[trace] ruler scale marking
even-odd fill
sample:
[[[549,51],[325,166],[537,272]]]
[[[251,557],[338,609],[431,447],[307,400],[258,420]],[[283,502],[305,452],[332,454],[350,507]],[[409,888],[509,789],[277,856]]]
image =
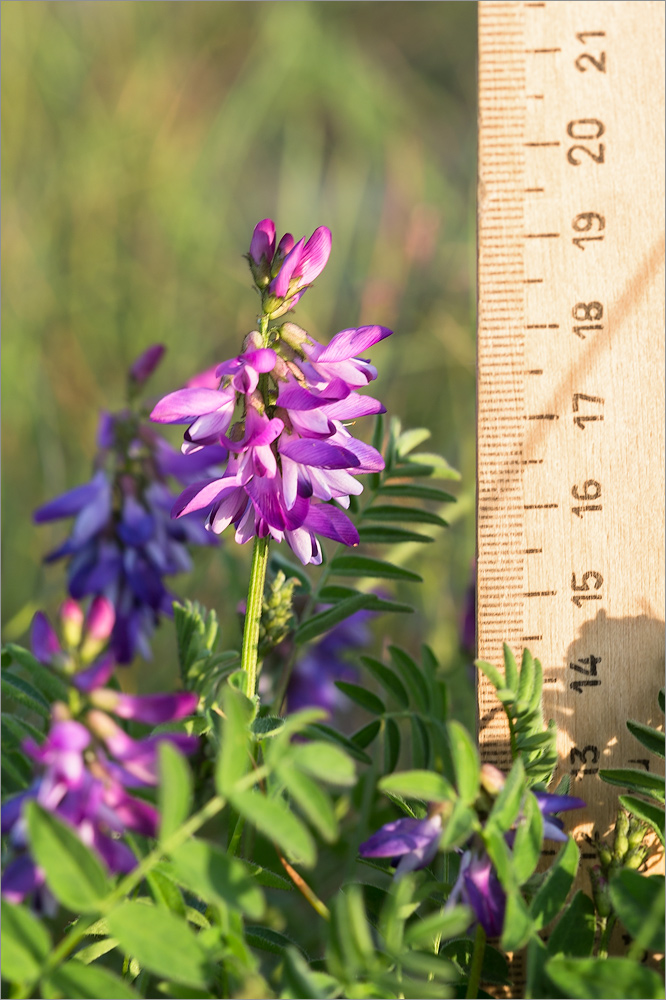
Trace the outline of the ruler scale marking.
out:
[[[598,778],[599,767],[625,767],[638,751],[625,726],[627,716],[659,726],[656,693],[664,678],[664,530],[664,278],[664,4],[652,0],[524,3],[481,0],[479,8],[479,141],[477,447],[479,510],[477,522],[478,656],[502,666],[502,638],[519,657],[524,642],[541,661],[548,680],[544,711],[558,722],[560,768],[589,806],[584,822],[572,816],[567,824],[583,849],[583,868],[595,859],[585,839],[595,826],[603,837],[614,820],[615,792]],[[490,685],[480,676],[478,694],[481,756],[506,768],[510,765],[507,724]],[[572,687],[577,662],[593,654],[598,660],[600,685]],[[519,601],[502,583],[523,574]],[[579,57],[604,51],[603,72]]]

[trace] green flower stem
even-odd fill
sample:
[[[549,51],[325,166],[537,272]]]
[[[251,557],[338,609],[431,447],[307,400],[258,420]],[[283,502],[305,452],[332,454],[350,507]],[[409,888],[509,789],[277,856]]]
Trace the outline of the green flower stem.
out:
[[[99,902],[99,913],[106,915],[125,899],[155,865],[166,855],[175,850],[189,839],[201,826],[220,812],[226,803],[222,796],[214,796],[204,807],[143,858],[131,872],[123,878],[109,895]],[[25,987],[23,991],[16,994],[16,1000],[27,1000],[36,995],[36,986],[38,981],[52,972],[66,959],[85,936],[87,929],[99,918],[87,915],[78,919],[69,932],[53,950],[36,980]]]
[[[477,926],[470,970],[470,975],[467,988],[466,996],[467,1000],[471,1000],[477,997],[479,989],[486,942],[486,935],[484,930],[479,922]]]
[[[615,914],[612,914],[608,917],[604,918],[601,922],[601,932],[598,950],[598,958],[607,958],[611,936],[616,922]]]
[[[268,559],[269,539],[255,537],[247,599],[241,662],[241,667],[246,675],[246,694],[251,700],[256,692],[259,634],[265,581]]]

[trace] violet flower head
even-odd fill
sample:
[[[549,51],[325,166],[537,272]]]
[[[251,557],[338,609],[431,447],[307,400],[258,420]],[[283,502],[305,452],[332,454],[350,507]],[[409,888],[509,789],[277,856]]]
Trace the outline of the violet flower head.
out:
[[[396,867],[395,877],[398,878],[407,872],[427,867],[436,856],[442,831],[442,817],[440,812],[422,820],[409,817],[389,822],[359,846],[359,854],[363,857],[390,858],[392,865]]]
[[[160,817],[152,804],[129,793],[128,789],[154,786],[158,783],[159,745],[166,740],[187,755],[198,749],[198,738],[181,733],[161,733],[137,739],[130,737],[111,716],[153,725],[182,718],[195,712],[199,698],[190,692],[133,696],[105,687],[116,665],[111,654],[105,650],[86,666],[86,657],[112,634],[113,606],[100,596],[93,601],[86,615],[70,600],[60,609],[63,632],[79,642],[62,645],[45,615],[38,611],[32,623],[32,645],[35,656],[78,690],[76,719],[64,703],[54,703],[49,734],[40,746],[31,739],[24,740],[23,750],[35,765],[35,777],[30,788],[2,804],[2,834],[8,834],[11,858],[2,876],[2,895],[15,903],[31,897],[38,908],[53,908],[43,872],[31,857],[23,815],[23,805],[32,798],[74,829],[83,843],[97,851],[110,873],[125,873],[133,868],[137,859],[120,837],[126,831],[154,837]],[[90,646],[91,635],[98,646]]]
[[[201,510],[208,530],[217,534],[233,523],[237,543],[257,537],[287,542],[303,563],[322,563],[321,535],[354,547],[359,541],[358,533],[344,510],[363,489],[356,476],[382,471],[385,463],[377,450],[353,437],[347,425],[362,416],[385,411],[380,401],[357,393],[378,375],[374,366],[357,355],[392,334],[381,325],[342,330],[324,347],[292,322],[270,329],[269,320],[287,310],[325,266],[330,250],[330,232],[321,226],[307,242],[284,237],[275,249],[275,228],[270,220],[262,220],[254,230],[249,257],[255,277],[271,256],[271,281],[267,299],[264,293],[261,328],[246,335],[240,355],[217,366],[214,375],[222,380],[215,389],[198,381],[164,397],[152,410],[151,418],[160,423],[186,423],[182,453],[198,457],[204,467],[208,449],[223,447],[229,455],[222,475],[201,479],[186,488],[171,509],[177,519]]]
[[[150,635],[162,615],[172,615],[173,596],[165,585],[165,577],[191,569],[190,546],[214,544],[215,540],[194,517],[174,523],[169,515],[175,498],[167,482],[172,478],[184,485],[211,471],[227,458],[227,450],[217,443],[204,456],[178,453],[132,410],[101,415],[93,479],[40,506],[33,515],[37,524],[73,517],[69,538],[46,557],[46,562],[67,559],[68,592],[76,601],[88,596],[105,596],[112,604],[116,614],[110,643],[118,663],[130,663],[138,651],[144,658],[150,658]],[[158,345],[144,353],[133,366],[132,379],[142,381],[154,368],[162,355]]]

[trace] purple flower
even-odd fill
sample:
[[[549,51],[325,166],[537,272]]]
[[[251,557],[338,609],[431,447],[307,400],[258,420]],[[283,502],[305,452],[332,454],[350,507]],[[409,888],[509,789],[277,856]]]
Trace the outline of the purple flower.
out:
[[[198,696],[190,692],[133,696],[103,687],[116,667],[112,655],[106,651],[83,669],[79,669],[91,635],[101,641],[110,636],[113,625],[113,608],[103,596],[93,600],[86,616],[74,602],[67,601],[60,612],[65,634],[73,622],[79,625],[77,649],[73,643],[63,650],[46,616],[39,611],[33,620],[32,641],[34,655],[78,689],[76,720],[62,702],[53,706],[50,731],[41,746],[29,738],[22,743],[25,754],[35,763],[36,775],[30,788],[2,804],[2,834],[8,834],[12,857],[2,877],[2,895],[17,903],[31,895],[38,908],[53,908],[43,872],[31,858],[22,811],[25,802],[33,798],[76,831],[83,843],[97,851],[111,873],[129,871],[137,861],[128,846],[117,838],[127,830],[151,837],[156,835],[159,816],[153,805],[128,793],[127,789],[155,786],[158,780],[159,744],[167,740],[187,755],[196,751],[199,739],[182,733],[160,733],[140,739],[131,738],[110,715],[154,725],[182,718],[196,711]]]
[[[403,818],[385,824],[381,829],[359,846],[359,852],[362,857],[373,857],[390,858],[392,865],[396,866],[395,876],[398,877],[407,872],[427,867],[436,855],[442,830],[442,817],[439,813],[431,817],[423,819]]]
[[[144,658],[150,658],[150,636],[161,615],[172,615],[173,596],[165,585],[165,577],[191,569],[189,545],[208,545],[216,541],[194,517],[175,523],[169,515],[175,498],[166,482],[171,477],[183,485],[202,478],[227,458],[227,451],[219,443],[219,432],[205,440],[212,445],[203,456],[201,446],[194,446],[192,455],[177,452],[149,426],[144,426],[136,415],[129,411],[102,415],[98,437],[97,470],[90,481],[37,508],[33,517],[38,524],[69,517],[74,518],[68,539],[46,557],[47,562],[67,558],[68,591],[76,601],[87,596],[106,596],[116,613],[110,642],[117,662],[130,663],[138,651]],[[160,360],[155,348],[136,361],[137,372],[142,373]],[[224,397],[213,389],[181,389],[181,393],[212,394],[219,407]]]
[[[322,226],[317,229],[306,243],[304,237],[288,251],[268,289],[271,301],[268,311],[271,318],[275,318],[292,308],[299,300],[304,292],[323,270],[329,258],[331,247],[331,234],[327,227]]]
[[[478,853],[468,850],[462,855],[459,876],[448,900],[448,906],[460,901],[471,907],[478,922],[483,928],[488,937],[498,937],[502,934],[506,904],[506,895],[493,867],[491,860],[485,852]]]
[[[385,465],[379,451],[353,437],[346,426],[347,422],[384,409],[379,400],[355,392],[377,376],[375,368],[355,355],[390,335],[391,331],[379,325],[343,330],[325,348],[294,324],[286,323],[268,336],[271,347],[264,345],[263,335],[254,330],[245,339],[241,355],[217,366],[216,373],[222,380],[217,390],[197,385],[170,393],[155,405],[150,418],[161,423],[189,423],[182,448],[184,453],[200,453],[202,463],[209,448],[223,445],[229,456],[222,476],[195,481],[183,491],[171,510],[175,519],[204,510],[206,529],[218,534],[233,523],[239,544],[257,536],[287,542],[303,563],[321,563],[323,554],[317,536],[329,537],[348,545],[358,545],[358,532],[340,508],[348,508],[351,496],[363,491],[355,476],[381,471]],[[321,229],[306,243],[296,244],[284,260],[290,273],[307,282],[327,259],[329,242]],[[255,231],[249,259],[256,265],[274,250],[274,231],[265,219]]]

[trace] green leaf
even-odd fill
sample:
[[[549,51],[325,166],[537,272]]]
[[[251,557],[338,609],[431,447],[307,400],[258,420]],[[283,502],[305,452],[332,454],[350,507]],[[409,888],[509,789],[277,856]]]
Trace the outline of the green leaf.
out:
[[[514,890],[507,893],[507,898],[503,932],[501,939],[501,947],[505,952],[515,951],[525,946],[533,931],[533,925],[526,905],[518,890]]]
[[[522,762],[519,758],[514,763],[507,777],[504,785],[494,802],[490,815],[491,820],[496,823],[502,831],[508,831],[516,821],[519,815],[525,791],[525,774]]]
[[[396,453],[398,457],[402,458],[414,449],[431,437],[431,431],[426,428],[415,428],[404,431],[400,434],[396,442]]]
[[[421,718],[415,714],[410,715],[410,722],[412,733],[412,763],[415,769],[427,769],[430,765],[430,741],[428,731]]]
[[[519,681],[518,669],[515,658],[508,644],[504,643],[503,647],[505,674],[505,679],[506,687],[515,693],[517,693]]]
[[[665,815],[664,808],[645,801],[634,796],[628,795],[618,797],[621,805],[636,817],[648,823],[655,830],[663,845],[665,836],[664,830],[665,826]]]
[[[651,773],[640,769],[626,768],[619,769],[602,769],[599,773],[601,778],[609,784],[626,788],[630,791],[651,796],[664,803],[664,776]]]
[[[394,719],[388,717],[385,721],[385,741],[384,745],[385,761],[384,770],[388,774],[394,771],[398,763],[400,755],[401,741],[400,729]]]
[[[652,753],[663,759],[666,755],[665,750],[665,743],[666,737],[664,733],[650,727],[641,723],[630,720],[627,723],[627,727],[634,737],[645,747]]]
[[[192,775],[184,756],[167,740],[163,740],[159,746],[159,766],[160,782],[158,788],[158,801],[160,814],[159,839],[161,843],[172,834],[188,817],[192,802]]]
[[[431,543],[435,540],[431,536],[394,526],[369,524],[361,524],[358,528],[360,543],[373,544],[395,545],[409,543],[421,543],[426,544]]]
[[[13,739],[6,740],[10,746],[19,747],[25,738],[31,738],[40,746],[45,737],[45,732],[39,730],[26,720],[17,717],[8,713],[1,713],[2,729],[2,740],[4,745],[8,733]]]
[[[505,680],[497,667],[489,662],[478,659],[474,661],[477,668],[485,675],[495,688],[498,691],[505,687]]]
[[[45,926],[25,907],[13,904],[2,898],[1,904],[2,924],[2,948],[0,953],[2,978],[10,982],[19,983],[34,981],[38,976],[40,969],[49,955],[52,947],[49,933]]]
[[[290,758],[294,766],[302,771],[330,784],[351,787],[356,783],[356,777],[354,764],[342,749],[326,741],[316,740],[309,743],[294,746],[291,751]]]
[[[48,702],[60,700],[67,700],[68,689],[66,684],[49,668],[41,663],[27,649],[9,642],[3,649],[3,654],[8,654],[10,662],[14,661],[26,670],[35,686]]]
[[[386,708],[382,701],[373,693],[357,685],[343,681],[336,681],[335,685],[340,691],[357,704],[374,714],[379,715],[385,714]]]
[[[400,524],[407,523],[423,523],[435,525],[439,527],[447,527],[447,522],[436,514],[420,507],[408,507],[397,505],[378,505],[368,507],[364,512],[364,518],[383,521],[395,521]]]
[[[663,950],[664,942],[664,876],[646,876],[631,870],[621,870],[612,877],[609,888],[611,900],[616,913],[626,929],[642,948],[653,951]]]
[[[94,964],[85,964],[75,959],[67,962],[49,975],[47,980],[49,990],[56,989],[64,997],[74,1000],[86,1000],[91,997],[97,1000],[133,1000],[141,996],[127,982],[105,967]]]
[[[447,726],[458,795],[468,805],[474,802],[478,794],[480,783],[480,763],[477,749],[466,729],[453,719]]]
[[[531,903],[530,912],[535,924],[535,929],[540,930],[552,921],[563,907],[576,875],[579,859],[579,850],[574,840],[570,837],[562,848],[553,864],[546,874],[545,880]]]
[[[421,667],[406,651],[392,644],[389,648],[389,653],[394,666],[401,676],[413,699],[415,705],[424,712],[428,712],[430,704],[430,697],[427,684],[423,676]]]
[[[130,900],[109,913],[107,918],[109,929],[127,955],[136,959],[140,966],[162,978],[168,978],[183,984],[196,987],[205,987],[208,979],[208,954],[195,933],[184,919],[165,909],[149,906],[137,900]]]
[[[371,764],[371,758],[353,742],[350,738],[327,725],[321,723],[317,723],[306,726],[303,730],[303,735],[311,739],[323,739],[328,742],[339,745],[353,758],[367,764]]]
[[[277,716],[262,716],[254,719],[250,727],[251,732],[259,740],[275,737],[280,734],[284,727],[285,723],[284,718]]]
[[[294,887],[293,883],[285,877],[246,859],[241,859],[248,873],[257,884],[270,888],[286,891],[292,891]]]
[[[469,907],[457,905],[447,909],[443,908],[439,911],[413,921],[406,930],[405,937],[405,944],[410,945],[430,946],[436,940],[446,940],[464,934],[474,919],[474,913]]]
[[[245,929],[245,937],[249,945],[274,954],[283,955],[288,948],[300,946],[290,938],[280,932],[268,927],[260,925],[247,925]]]
[[[663,714],[666,710],[666,693],[664,688],[661,688],[658,694],[658,700],[659,706]]]
[[[415,483],[406,483],[394,485],[383,485],[378,492],[382,495],[429,500],[442,503],[449,502],[456,502],[457,498],[449,493],[432,486]]]
[[[233,789],[236,783],[249,771],[251,763],[248,749],[249,727],[253,719],[254,707],[244,694],[227,684],[223,694],[223,708],[225,717],[222,721],[221,734],[221,750],[218,756],[216,768],[216,786],[221,795],[226,797]]]
[[[289,994],[292,998],[307,997],[313,1000],[326,1000],[339,995],[339,989],[337,981],[330,976],[312,970],[300,952],[294,947],[287,947],[285,954],[285,968],[284,972],[285,980],[290,990]]]
[[[409,703],[409,696],[405,687],[400,679],[395,672],[376,659],[366,656],[361,656],[361,661],[372,675],[382,686],[386,691],[393,695],[398,702],[403,707],[408,707]]]
[[[290,810],[282,799],[269,797],[254,791],[233,794],[232,803],[239,813],[261,833],[271,841],[275,842],[281,850],[288,853],[291,858],[307,867],[312,867],[316,859],[316,848],[311,835],[305,826]]]
[[[519,885],[523,885],[535,870],[539,860],[543,839],[543,817],[536,799],[533,794],[527,793],[522,809],[522,820],[517,827],[513,846],[514,870]]]
[[[591,955],[594,944],[596,925],[596,920],[594,903],[589,897],[579,890],[567,908],[560,917],[547,942],[548,956],[563,955],[567,957],[584,958]]]
[[[352,734],[351,738],[358,747],[364,749],[372,743],[380,731],[382,723],[380,719],[375,719]]]
[[[263,894],[241,861],[228,855],[216,844],[197,838],[191,838],[170,854],[176,878],[188,889],[201,898],[204,902],[238,910],[252,919],[259,919],[263,915],[264,905]]]
[[[306,642],[319,635],[326,632],[358,611],[364,608],[368,601],[368,595],[361,593],[344,599],[332,607],[315,615],[303,622],[294,633],[294,640],[299,644]]]
[[[111,889],[102,865],[97,856],[81,842],[73,830],[32,800],[25,803],[23,814],[26,818],[32,854],[39,866],[44,869],[48,886],[59,901],[75,913],[85,913],[99,910],[103,899]]]
[[[523,651],[517,695],[517,700],[518,704],[529,705],[534,691],[535,677],[535,667],[534,660],[528,649],[524,649]]]
[[[627,958],[611,957],[582,959],[576,958],[554,957],[546,963],[546,972],[565,996],[574,1000],[585,1000],[590,997],[603,998],[607,1000],[664,1000],[664,986],[660,975],[655,971]]]
[[[157,905],[161,905],[183,917],[186,913],[186,907],[178,885],[174,881],[170,870],[168,875],[165,870],[166,864],[162,862],[146,873],[146,880],[152,896]]]
[[[34,686],[22,678],[9,672],[3,671],[1,679],[2,696],[14,700],[36,714],[46,719],[50,714],[50,704]]]
[[[478,819],[475,811],[467,806],[462,801],[458,800],[444,825],[442,838],[440,840],[440,850],[450,850],[455,847],[460,847],[469,839],[478,827]]]
[[[468,978],[474,951],[474,942],[468,938],[459,938],[443,944],[439,952],[439,956],[453,962],[463,978]],[[483,958],[481,982],[508,985],[510,981],[508,975],[508,963],[506,957],[490,944],[486,943]]]
[[[288,765],[278,769],[277,773],[291,797],[297,804],[304,815],[326,842],[333,843],[338,839],[339,829],[332,801],[328,793],[308,775]]]
[[[451,467],[442,456],[432,453],[421,452],[411,455],[409,461],[391,468],[390,478],[422,476],[430,476],[434,478],[457,480],[461,478],[460,473]]]
[[[370,557],[353,554],[339,554],[334,557],[330,564],[330,573],[337,575],[394,579],[421,582],[423,577],[413,572],[385,561]]]
[[[456,792],[448,781],[442,776],[432,771],[420,770],[411,770],[383,776],[378,783],[378,789],[400,795],[407,798],[418,799],[428,802],[456,801]]]

